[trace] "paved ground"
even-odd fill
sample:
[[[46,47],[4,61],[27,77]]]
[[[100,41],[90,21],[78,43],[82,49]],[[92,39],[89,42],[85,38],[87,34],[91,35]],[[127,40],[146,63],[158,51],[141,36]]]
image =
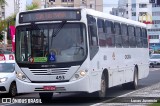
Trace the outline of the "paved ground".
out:
[[[158,102],[160,106],[160,82],[155,84],[154,84],[151,86],[146,87],[139,90],[135,91],[132,92],[118,97],[108,101],[105,101],[105,103],[101,103],[94,105],[97,106],[147,106],[151,104],[156,103]],[[158,68],[154,68],[150,69],[150,71],[155,71],[160,69]],[[117,103],[120,102],[122,103]]]

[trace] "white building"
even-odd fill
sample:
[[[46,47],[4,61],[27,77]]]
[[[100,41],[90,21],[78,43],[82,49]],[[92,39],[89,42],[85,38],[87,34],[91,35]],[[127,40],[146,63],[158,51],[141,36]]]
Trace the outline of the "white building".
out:
[[[119,15],[122,13],[119,13],[118,17],[119,16],[127,18],[134,20],[143,22],[147,23],[148,35],[149,37],[150,49],[159,50],[160,52],[160,5],[154,4],[149,3],[149,0],[119,0],[118,8],[123,10],[124,15]],[[121,12],[119,10],[117,11]],[[113,11],[112,13],[114,13]],[[114,15],[116,15],[115,13]]]
[[[21,11],[25,11],[26,9],[26,1],[28,0],[6,0],[7,4],[6,4],[2,6],[0,6],[0,20],[2,20],[16,13]]]

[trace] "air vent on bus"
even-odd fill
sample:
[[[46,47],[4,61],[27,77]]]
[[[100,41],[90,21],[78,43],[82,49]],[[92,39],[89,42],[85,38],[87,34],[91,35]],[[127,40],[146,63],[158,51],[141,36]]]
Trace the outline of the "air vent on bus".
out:
[[[67,73],[69,69],[67,68],[55,68],[53,69],[30,69],[30,71],[31,71],[33,75],[63,75]]]

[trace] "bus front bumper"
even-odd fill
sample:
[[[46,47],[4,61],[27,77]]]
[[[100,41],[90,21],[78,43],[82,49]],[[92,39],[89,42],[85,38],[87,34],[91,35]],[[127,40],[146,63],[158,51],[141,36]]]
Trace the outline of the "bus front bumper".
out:
[[[20,80],[17,78],[16,80],[18,93],[27,93],[42,92],[58,92],[56,93],[61,92],[90,92],[90,90],[89,77],[87,76],[83,78],[75,81],[56,83],[31,83],[25,82],[21,80]],[[44,87],[47,87],[45,86],[53,87],[54,85],[55,89],[53,90],[47,90],[45,89],[44,91]]]

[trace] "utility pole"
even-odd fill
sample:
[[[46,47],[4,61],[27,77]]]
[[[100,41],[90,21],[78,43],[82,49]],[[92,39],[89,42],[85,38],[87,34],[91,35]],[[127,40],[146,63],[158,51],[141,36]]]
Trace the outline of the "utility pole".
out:
[[[45,0],[45,4],[44,8],[48,7],[46,5],[46,0]]]
[[[96,9],[96,0],[95,1],[95,11]]]

